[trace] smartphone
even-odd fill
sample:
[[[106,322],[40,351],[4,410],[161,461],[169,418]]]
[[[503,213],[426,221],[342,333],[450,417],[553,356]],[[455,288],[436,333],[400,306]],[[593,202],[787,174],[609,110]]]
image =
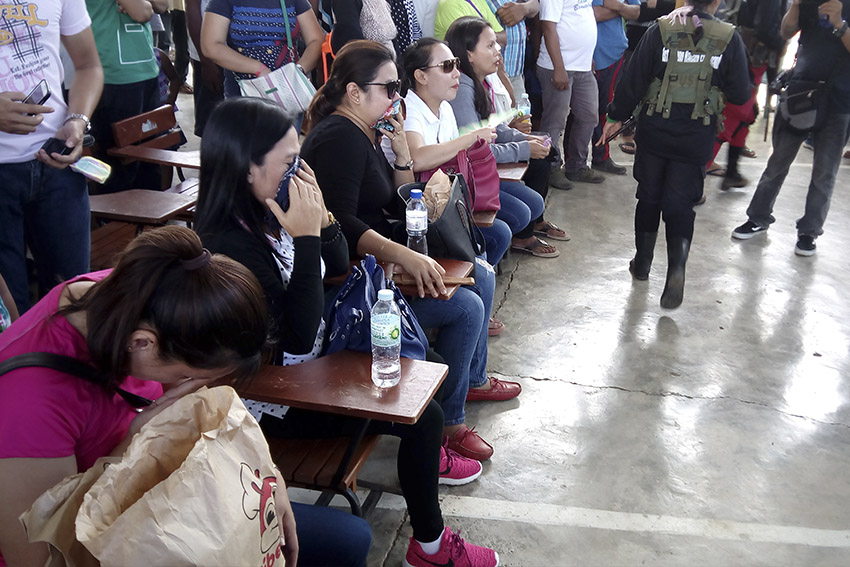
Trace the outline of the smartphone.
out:
[[[48,84],[45,79],[42,79],[29,93],[22,102],[25,104],[31,104],[42,105],[50,98],[51,94]]]
[[[66,146],[65,140],[50,137],[43,145],[41,149],[44,149],[47,154],[52,157],[52,153],[56,153],[62,155],[69,155],[75,148]]]

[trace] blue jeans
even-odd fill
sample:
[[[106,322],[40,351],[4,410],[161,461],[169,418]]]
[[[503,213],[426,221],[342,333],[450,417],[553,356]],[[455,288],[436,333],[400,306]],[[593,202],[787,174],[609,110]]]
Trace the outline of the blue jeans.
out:
[[[823,233],[823,227],[829,208],[836,177],[848,137],[848,127],[850,127],[850,114],[830,114],[822,129],[813,134],[814,148],[812,175],[806,199],[804,215],[797,220],[797,234],[816,237]],[[807,134],[797,134],[786,129],[781,119],[777,116],[772,134],[773,150],[747,210],[748,220],[761,227],[767,227],[776,220],[772,215],[773,207],[778,194],[801,145],[806,138]]]
[[[522,183],[515,181],[500,181],[500,196],[501,208],[496,217],[505,222],[515,238],[530,238],[533,234],[533,221],[537,219],[543,215],[545,204],[542,196]]]
[[[480,228],[486,243],[486,258],[489,263],[494,266],[499,263],[510,246],[512,235],[511,230],[505,222],[496,218],[492,227],[484,227]]]
[[[369,525],[363,518],[332,508],[291,502],[299,545],[298,565],[305,567],[365,567],[368,553],[371,543],[371,531]]]
[[[495,274],[491,268],[486,268],[476,261],[474,273],[476,282],[474,286],[462,286],[449,300],[435,299],[430,297],[413,299],[410,304],[423,328],[439,328],[439,333],[433,349],[444,358],[449,368],[448,375],[443,386],[443,396],[440,404],[444,413],[446,426],[461,424],[465,421],[465,399],[470,386],[482,385],[486,380],[487,344],[489,315],[491,311],[495,286]]]
[[[0,272],[6,281],[20,313],[24,313],[30,307],[28,276],[26,260],[26,246],[30,248],[36,265],[40,295],[43,295],[60,282],[88,271],[90,251],[90,210],[85,177],[68,169],[55,169],[37,160],[0,165]]]

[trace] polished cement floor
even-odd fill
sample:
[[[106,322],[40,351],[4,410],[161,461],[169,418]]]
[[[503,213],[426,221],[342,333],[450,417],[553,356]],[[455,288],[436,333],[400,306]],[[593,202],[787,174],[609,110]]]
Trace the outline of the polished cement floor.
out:
[[[706,179],[707,204],[697,208],[696,232],[688,266],[685,299],[681,308],[669,312],[659,307],[667,261],[661,237],[649,282],[633,282],[626,268],[633,251],[634,182],[630,175],[609,177],[600,185],[580,184],[571,191],[552,190],[546,216],[571,232],[572,241],[558,244],[562,255],[553,261],[512,254],[498,283],[496,315],[508,326],[503,335],[489,339],[489,367],[491,374],[520,382],[525,390],[516,401],[468,405],[468,420],[496,449],[479,480],[466,486],[440,488],[445,522],[473,542],[496,548],[504,566],[752,565],[781,566],[849,565],[850,559],[850,315],[848,250],[850,246],[850,159],[842,164],[828,221],[814,257],[795,257],[795,219],[801,215],[811,169],[811,150],[801,149],[776,205],[776,222],[768,232],[743,243],[729,238],[732,229],[745,220],[744,212],[769,152],[760,120],[749,138],[759,157],[742,160],[742,172],[753,182],[746,188],[720,192],[718,177]],[[369,518],[375,534],[369,565],[400,566],[410,532],[402,498],[386,493]],[[386,438],[359,477],[397,491],[394,441]],[[613,150],[615,160],[631,166],[631,158]],[[296,498],[310,499],[303,491],[293,491]]]

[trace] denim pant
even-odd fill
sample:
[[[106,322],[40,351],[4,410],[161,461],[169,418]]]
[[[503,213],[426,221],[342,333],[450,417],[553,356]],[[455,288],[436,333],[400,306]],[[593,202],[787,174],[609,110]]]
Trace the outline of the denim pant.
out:
[[[511,230],[505,222],[496,218],[492,226],[480,228],[486,243],[486,258],[489,263],[494,266],[498,264],[504,256],[510,246],[512,235]]]
[[[30,306],[26,251],[28,245],[35,261],[38,277],[39,291],[42,296],[60,282],[88,271],[90,251],[90,210],[85,177],[68,169],[55,169],[37,160],[0,164],[0,273],[6,281],[20,313],[24,313]]]
[[[293,515],[295,520],[299,546],[298,565],[305,567],[365,567],[371,540],[371,531],[368,523],[364,519],[330,507],[310,505],[292,502]],[[334,534],[329,539],[328,534]]]
[[[476,285],[460,287],[450,300],[436,299],[430,297],[413,299],[410,304],[423,328],[438,328],[439,332],[434,350],[444,358],[449,368],[448,375],[444,384],[441,404],[445,417],[445,426],[461,424],[465,421],[465,401],[469,387],[483,385],[486,381],[487,345],[489,316],[491,312],[495,285],[495,273],[491,268],[476,261],[474,274]]]
[[[848,126],[850,122],[850,114],[830,114],[822,129],[813,134],[814,148],[812,175],[807,194],[804,215],[797,220],[797,234],[816,237],[823,233],[823,225],[826,219],[837,174],[848,137]],[[801,145],[806,138],[807,134],[797,134],[784,127],[784,123],[778,115],[772,134],[773,150],[747,210],[748,220],[761,227],[767,227],[776,220],[772,215],[773,207],[778,194]]]
[[[542,196],[519,181],[504,181],[500,181],[500,200],[501,206],[496,218],[505,221],[515,238],[527,238],[533,235],[533,222],[543,215],[545,204]]]
[[[571,135],[563,140],[563,155],[567,156],[565,167],[566,171],[576,171],[587,167],[588,149],[593,131],[598,123],[598,91],[596,79],[592,72],[568,71],[570,85],[565,91],[557,90],[552,83],[554,71],[538,67],[537,74],[541,85],[544,111],[541,120],[541,129],[551,136],[553,146],[557,149],[565,128],[567,117],[572,114],[574,120]],[[559,166],[563,158],[557,160]]]

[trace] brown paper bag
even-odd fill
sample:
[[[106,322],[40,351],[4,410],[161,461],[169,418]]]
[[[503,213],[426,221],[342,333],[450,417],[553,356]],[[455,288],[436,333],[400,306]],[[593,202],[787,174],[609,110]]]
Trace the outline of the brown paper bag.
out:
[[[96,567],[100,564],[95,558],[75,537],[75,519],[85,494],[110,464],[120,462],[120,457],[102,457],[88,471],[68,477],[46,492],[35,501],[29,510],[21,516],[30,542],[47,542],[50,550],[50,558],[44,567]]]
[[[440,218],[451,196],[452,182],[448,175],[438,168],[427,182],[423,192],[423,201],[425,202],[428,213],[429,220],[433,222]]]
[[[108,467],[85,495],[76,520],[76,537],[103,565],[138,566],[222,566],[281,567],[284,562],[281,551],[282,535],[274,504],[277,482],[267,443],[259,426],[230,386],[199,390],[179,400],[149,422],[133,440],[121,462]]]

